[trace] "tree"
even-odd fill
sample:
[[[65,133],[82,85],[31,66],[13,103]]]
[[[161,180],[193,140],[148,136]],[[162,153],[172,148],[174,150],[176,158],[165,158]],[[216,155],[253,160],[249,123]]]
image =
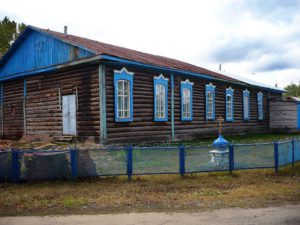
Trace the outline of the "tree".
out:
[[[284,90],[287,92],[283,95],[285,95],[285,97],[292,96],[296,97],[300,97],[300,83],[299,81],[298,85],[293,83],[290,84],[285,87]]]
[[[2,57],[16,39],[21,32],[26,28],[26,25],[23,23],[18,23],[13,20],[11,21],[7,16],[1,21],[0,22],[0,58]]]

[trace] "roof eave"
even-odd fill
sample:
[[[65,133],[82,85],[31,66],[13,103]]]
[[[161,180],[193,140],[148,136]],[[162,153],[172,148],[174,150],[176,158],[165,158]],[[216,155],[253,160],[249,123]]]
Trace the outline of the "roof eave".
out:
[[[285,91],[283,90],[273,89],[271,88],[258,86],[256,85],[250,84],[243,82],[239,82],[229,81],[224,79],[218,78],[208,75],[194,72],[183,70],[170,68],[161,66],[157,66],[136,61],[126,59],[118,57],[105,54],[102,54],[102,59],[105,60],[131,65],[131,66],[146,67],[150,69],[154,69],[167,72],[193,76],[200,77],[207,80],[212,80],[219,81],[227,83],[240,85],[243,86],[249,86],[253,87],[272,92],[273,93],[282,93]]]

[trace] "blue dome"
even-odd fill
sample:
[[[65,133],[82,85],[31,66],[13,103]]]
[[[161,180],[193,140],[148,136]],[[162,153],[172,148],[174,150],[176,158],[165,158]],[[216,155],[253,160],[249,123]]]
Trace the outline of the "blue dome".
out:
[[[220,133],[219,136],[213,143],[214,146],[217,147],[224,147],[228,145],[228,141],[225,139],[223,137]]]

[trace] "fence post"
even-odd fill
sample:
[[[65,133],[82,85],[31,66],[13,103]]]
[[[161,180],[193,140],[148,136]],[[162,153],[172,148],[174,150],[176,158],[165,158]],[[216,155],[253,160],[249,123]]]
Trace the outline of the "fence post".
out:
[[[275,170],[275,172],[278,173],[279,164],[279,160],[278,147],[278,142],[276,142],[278,141],[274,142],[274,158],[275,166],[274,164]]]
[[[294,168],[295,160],[295,141],[293,137],[292,142],[292,165]]]
[[[71,165],[71,171],[72,177],[74,180],[77,176],[77,150],[76,145],[74,149],[70,148]]]
[[[132,159],[132,155],[133,147],[130,145],[131,146],[127,147],[127,169],[128,181],[131,182],[132,172],[133,172]]]
[[[234,169],[234,147],[231,143],[229,146],[229,169],[230,173],[232,173]]]
[[[181,176],[183,177],[185,173],[185,146],[181,145],[179,148],[179,170],[181,171],[179,171]]]
[[[12,169],[13,177],[12,175],[13,182],[18,183],[20,176],[20,170],[19,157],[18,150],[12,149],[11,153],[12,155]]]

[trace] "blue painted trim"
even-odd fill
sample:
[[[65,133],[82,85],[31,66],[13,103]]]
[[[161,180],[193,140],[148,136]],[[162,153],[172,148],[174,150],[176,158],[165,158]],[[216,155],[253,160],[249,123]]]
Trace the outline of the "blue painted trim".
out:
[[[192,121],[193,119],[193,83],[189,82],[188,78],[185,82],[181,82],[181,121]],[[183,89],[189,89],[190,91],[190,116],[188,117],[183,117]]]
[[[185,146],[179,146],[179,172],[182,177],[184,176],[185,172]]]
[[[212,85],[212,83],[208,84],[210,85],[206,85],[205,93],[206,105],[206,120],[215,120],[215,86]],[[213,108],[212,117],[208,117],[208,107],[207,94],[208,92],[212,92],[213,94]]]
[[[98,69],[99,89],[99,93],[100,117],[100,139],[101,141],[105,141],[107,138],[107,124],[106,105],[106,82],[105,69],[105,65],[100,64]]]
[[[134,147],[130,146],[127,149],[127,172],[128,180],[130,183],[131,179],[131,178],[133,174],[133,148]]]
[[[163,77],[162,73],[159,77],[154,77],[153,81],[154,85],[154,121],[160,122],[167,121],[168,121],[168,79]],[[165,117],[163,118],[157,118],[156,115],[156,85],[163,85],[165,88]]]
[[[101,57],[102,59],[111,61],[115,62],[119,62],[118,63],[114,63],[114,65],[122,65],[126,64],[131,66],[135,66],[139,67],[152,69],[160,72],[161,73],[168,72],[176,74],[187,75],[204,79],[210,81],[219,81],[230,84],[235,84],[246,87],[252,86],[250,87],[256,87],[262,90],[268,90],[272,92],[273,93],[283,93],[286,91],[280,90],[275,90],[270,88],[262,87],[254,85],[242,83],[243,82],[238,82],[230,81],[214,77],[200,73],[193,72],[184,70],[168,68],[169,67],[157,66],[151,65],[135,61],[125,59],[117,57],[104,54],[102,54]],[[105,62],[103,63],[110,64],[109,62]]]
[[[88,57],[80,59],[75,61],[67,62],[50,66],[25,72],[13,74],[8,77],[0,77],[0,82],[3,81],[11,80],[23,77],[34,75],[40,73],[46,72],[50,72],[56,70],[70,66],[73,66],[90,62],[99,60],[100,58],[100,56],[90,56],[92,57]]]
[[[259,92],[258,94],[257,92],[257,98],[258,114],[258,120],[263,120],[264,116],[263,103],[263,93]],[[261,114],[260,116],[259,108],[260,102],[261,104]]]
[[[24,85],[23,90],[24,88],[24,93],[23,94],[25,98],[27,95],[27,90],[26,79],[24,79]]]
[[[300,103],[298,103],[297,107],[298,111],[297,109],[298,113],[298,130],[300,130]],[[3,97],[3,94],[2,95]],[[299,150],[300,152],[300,149]]]
[[[115,70],[114,73],[114,86],[115,104],[115,121],[118,122],[132,122],[133,120],[133,77],[134,73],[130,72],[129,73],[125,67],[123,67],[122,70],[119,71]],[[129,81],[130,85],[130,117],[128,118],[119,118],[118,115],[118,81],[121,80],[125,80]]]
[[[172,140],[176,139],[175,138],[175,129],[174,114],[175,114],[174,111],[174,75],[172,72],[171,77],[171,124],[172,136]]]
[[[3,83],[1,83],[0,86],[0,104],[1,108],[3,104],[3,96],[4,98],[3,93]]]
[[[243,91],[243,117],[245,121],[249,121],[251,117],[250,112],[250,93],[247,89]],[[245,97],[248,97],[248,117],[246,117],[246,116],[245,109],[246,111],[244,102],[245,101]]]
[[[231,88],[227,88],[226,91],[225,100],[226,116],[226,121],[231,122],[235,121],[234,120],[234,90],[230,87]],[[227,96],[231,96],[231,105],[232,103],[231,113],[232,117],[230,119],[228,115],[227,102]]]

